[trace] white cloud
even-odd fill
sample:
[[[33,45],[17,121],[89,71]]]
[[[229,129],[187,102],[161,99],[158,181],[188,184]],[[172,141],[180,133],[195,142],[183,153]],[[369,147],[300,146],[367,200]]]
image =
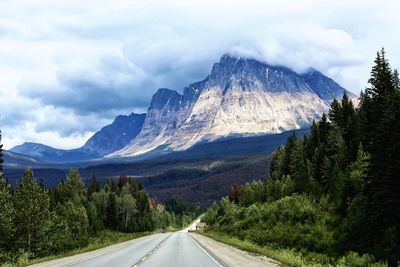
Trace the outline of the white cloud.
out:
[[[92,132],[112,120],[119,113],[144,110],[158,86],[180,90],[186,85],[204,78],[222,54],[228,52],[243,56],[254,57],[272,64],[286,65],[298,71],[312,66],[329,75],[351,91],[357,93],[365,87],[375,52],[382,46],[386,46],[392,66],[400,66],[400,29],[396,26],[400,24],[399,5],[395,0],[320,1],[316,0],[280,1],[251,0],[247,1],[220,0],[186,1],[164,1],[160,0],[136,1],[25,0],[2,0],[0,4],[0,119],[6,149],[22,141],[38,141],[58,147],[76,147],[83,144]]]

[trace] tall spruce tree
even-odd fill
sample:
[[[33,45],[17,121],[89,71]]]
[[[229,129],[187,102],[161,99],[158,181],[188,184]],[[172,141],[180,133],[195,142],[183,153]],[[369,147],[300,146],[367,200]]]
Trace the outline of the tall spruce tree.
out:
[[[30,252],[34,252],[40,250],[49,217],[49,210],[50,200],[46,189],[40,187],[34,178],[32,170],[26,169],[22,178],[17,185],[14,197],[15,216],[16,236],[16,240],[18,244],[18,247],[26,250]]]
[[[363,146],[371,156],[371,167],[368,175],[366,179],[365,196],[367,200],[367,213],[365,218],[369,223],[362,226],[363,236],[365,236],[367,241],[362,243],[363,250],[371,253],[385,259],[388,259],[391,265],[397,264],[400,259],[400,197],[399,193],[400,187],[400,122],[400,94],[399,90],[396,86],[396,78],[385,56],[385,51],[382,49],[377,55],[371,74],[369,81],[370,87],[366,89],[365,93],[363,96],[360,110],[363,128],[362,135]]]
[[[0,238],[0,250],[10,250],[13,242],[13,238],[15,231],[14,217],[15,211],[14,206],[12,200],[12,196],[8,185],[0,173]]]

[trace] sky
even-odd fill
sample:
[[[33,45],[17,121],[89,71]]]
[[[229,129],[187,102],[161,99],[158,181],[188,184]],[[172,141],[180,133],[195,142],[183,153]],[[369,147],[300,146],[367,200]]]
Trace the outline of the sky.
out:
[[[335,0],[282,0],[278,1],[262,0],[248,0],[244,1],[226,0],[177,1],[173,0],[85,0],[0,0],[0,125],[4,147],[8,149],[24,142],[39,142],[58,148],[79,148],[95,132],[111,122],[117,115],[135,112],[146,112],[152,96],[161,86],[181,92],[185,85],[204,79],[223,54],[228,53],[238,56],[254,58],[270,64],[284,65],[298,72],[314,67],[332,78],[349,90],[357,94],[366,87],[373,60],[377,50],[384,46],[392,67],[400,67],[400,2],[393,0]]]

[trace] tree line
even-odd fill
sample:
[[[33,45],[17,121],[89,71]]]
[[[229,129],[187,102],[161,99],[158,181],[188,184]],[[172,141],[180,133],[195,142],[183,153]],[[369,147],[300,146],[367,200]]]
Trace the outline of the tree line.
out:
[[[207,212],[204,219],[210,226],[210,230],[222,232],[252,241],[256,244],[295,248],[300,251],[309,251],[329,255],[319,260],[332,265],[332,257],[337,258],[351,251],[366,255],[362,258],[348,264],[355,266],[368,266],[374,259],[386,261],[390,266],[397,266],[400,262],[400,93],[400,85],[398,71],[391,69],[383,49],[377,53],[368,87],[361,95],[357,108],[345,93],[341,101],[335,100],[331,105],[328,116],[324,114],[319,121],[313,123],[309,135],[302,137],[291,136],[286,144],[274,152],[270,167],[269,177],[264,181],[256,181],[246,185],[232,187],[227,198],[222,199],[219,205],[214,203]]]
[[[16,262],[21,255],[25,255],[29,258],[41,257],[49,255],[64,253],[73,249],[88,246],[91,237],[100,237],[105,230],[117,231],[126,233],[152,231],[159,229],[178,228],[189,223],[200,214],[201,210],[198,206],[186,202],[178,198],[171,198],[165,205],[154,198],[150,198],[141,184],[129,177],[122,176],[118,179],[109,180],[104,186],[100,185],[94,175],[88,187],[86,187],[78,171],[74,169],[70,171],[66,178],[53,188],[47,188],[35,179],[32,170],[26,169],[15,189],[0,176],[0,263],[9,262]]]

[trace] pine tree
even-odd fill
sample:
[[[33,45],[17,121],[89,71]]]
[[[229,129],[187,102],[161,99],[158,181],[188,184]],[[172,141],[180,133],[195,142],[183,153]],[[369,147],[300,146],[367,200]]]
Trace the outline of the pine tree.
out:
[[[330,106],[329,115],[330,120],[335,123],[340,124],[340,122],[342,119],[342,110],[339,101],[336,99],[334,99]]]
[[[65,242],[65,246],[71,248],[87,244],[89,221],[85,206],[86,204],[86,193],[84,184],[77,169],[72,169],[67,176],[65,181],[59,184],[55,189],[56,193],[55,206],[55,210],[58,216],[62,219],[63,223],[67,226],[69,238],[66,238]]]
[[[368,224],[362,225],[360,230],[364,239],[360,240],[359,245],[362,250],[372,253],[378,257],[388,259],[390,264],[395,264],[400,258],[400,197],[398,193],[400,186],[399,172],[400,168],[400,103],[399,90],[396,86],[396,79],[385,56],[384,50],[378,52],[369,81],[370,87],[366,89],[360,108],[362,136],[361,140],[364,147],[371,156],[371,167],[367,176],[364,195],[366,199]]]
[[[310,171],[308,162],[306,158],[303,141],[299,140],[295,144],[295,146],[291,155],[289,167],[290,169],[290,175],[294,182],[294,186],[295,192],[301,193],[310,191],[311,183]]]
[[[15,213],[14,206],[12,200],[12,196],[7,183],[4,180],[1,174],[0,175],[0,232],[0,250],[10,250],[13,242],[13,238],[15,231],[15,227],[13,218]]]
[[[32,170],[26,169],[22,178],[17,185],[14,197],[14,206],[16,211],[15,214],[16,238],[19,247],[25,249],[30,252],[35,251],[40,249],[41,241],[45,232],[47,223],[49,219],[49,208],[50,200],[48,195],[46,189],[41,188],[34,178]]]
[[[323,114],[321,118],[321,119],[318,124],[319,128],[319,132],[320,142],[325,144],[327,142],[328,132],[330,128],[330,124],[327,119],[326,114]]]
[[[88,188],[87,191],[87,195],[89,199],[90,197],[93,193],[101,191],[100,190],[100,185],[98,181],[97,180],[95,175],[93,175],[92,178],[91,183]]]
[[[290,163],[293,151],[295,147],[296,137],[294,132],[293,135],[289,137],[286,144],[284,148],[284,152],[282,160],[282,168],[281,166],[282,175],[286,175],[290,174]]]
[[[111,228],[112,229],[116,229],[117,227],[117,196],[115,192],[110,192],[108,201],[107,212],[107,226]]]

